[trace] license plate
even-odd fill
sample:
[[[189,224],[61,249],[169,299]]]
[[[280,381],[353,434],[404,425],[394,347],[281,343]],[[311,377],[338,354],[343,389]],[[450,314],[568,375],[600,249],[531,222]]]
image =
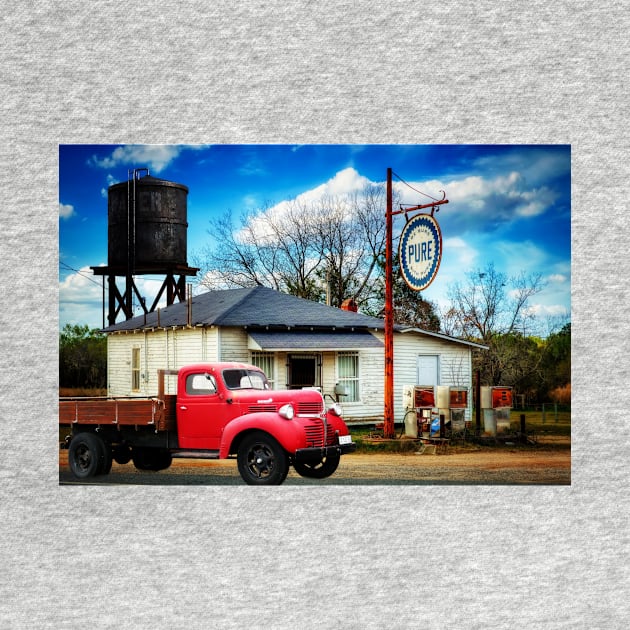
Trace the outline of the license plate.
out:
[[[342,445],[346,444],[350,444],[352,443],[352,439],[351,435],[340,435],[338,439],[339,439],[339,444]]]

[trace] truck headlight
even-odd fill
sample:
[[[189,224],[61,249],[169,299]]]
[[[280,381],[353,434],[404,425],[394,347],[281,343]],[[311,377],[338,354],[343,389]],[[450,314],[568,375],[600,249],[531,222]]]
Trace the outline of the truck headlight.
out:
[[[342,415],[342,411],[341,407],[337,402],[330,407],[328,411],[334,415],[341,417]]]
[[[286,404],[281,407],[278,411],[279,415],[284,418],[288,420],[292,420],[295,415],[295,410],[291,404]]]

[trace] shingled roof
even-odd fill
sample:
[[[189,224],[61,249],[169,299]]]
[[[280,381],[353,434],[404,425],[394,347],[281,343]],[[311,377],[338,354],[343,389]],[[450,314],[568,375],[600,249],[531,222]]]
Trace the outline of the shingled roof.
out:
[[[194,326],[235,326],[256,329],[265,329],[286,330],[290,329],[349,330],[383,330],[384,320],[357,313],[343,310],[286,294],[261,286],[251,288],[235,289],[208,292],[192,297],[192,314],[190,324]],[[157,311],[136,317],[102,329],[107,333],[186,326],[188,322],[188,305],[184,303],[177,303]]]

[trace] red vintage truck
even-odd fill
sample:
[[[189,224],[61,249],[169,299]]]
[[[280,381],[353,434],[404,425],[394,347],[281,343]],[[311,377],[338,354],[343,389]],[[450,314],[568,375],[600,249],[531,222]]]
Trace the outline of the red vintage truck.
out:
[[[145,398],[79,398],[59,399],[59,424],[70,429],[61,448],[68,448],[68,464],[74,476],[81,479],[110,473],[113,460],[120,464],[131,462],[139,469],[155,471],[169,468],[174,457],[211,459],[236,458],[239,472],[245,482],[252,485],[279,485],[285,480],[291,464],[302,477],[325,478],[335,473],[342,454],[354,451],[356,447],[342,418],[340,407],[334,403],[327,411],[321,393],[316,390],[272,390],[264,373],[255,366],[237,363],[191,364],[178,370],[158,370],[158,396]],[[177,376],[177,395],[165,394],[165,376]]]

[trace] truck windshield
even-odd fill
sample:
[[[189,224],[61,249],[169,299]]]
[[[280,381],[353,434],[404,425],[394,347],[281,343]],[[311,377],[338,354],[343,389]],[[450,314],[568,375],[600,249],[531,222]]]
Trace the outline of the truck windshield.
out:
[[[253,370],[237,369],[229,369],[223,371],[223,377],[227,388],[231,390],[244,389],[253,389],[262,390],[269,389],[269,384],[263,372]]]

